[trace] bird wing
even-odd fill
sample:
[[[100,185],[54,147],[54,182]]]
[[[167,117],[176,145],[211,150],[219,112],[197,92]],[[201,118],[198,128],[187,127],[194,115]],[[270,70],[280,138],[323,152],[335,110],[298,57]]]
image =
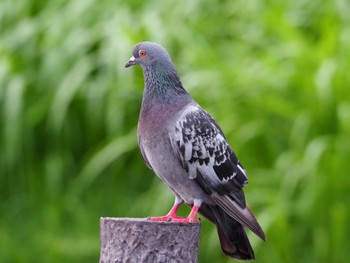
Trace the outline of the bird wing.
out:
[[[190,179],[192,179],[228,214],[242,224],[249,228],[260,237],[263,237],[262,230],[248,207],[246,206],[244,194],[242,189],[248,182],[247,174],[237,157],[227,142],[223,133],[212,117],[197,104],[190,104],[179,115],[175,124],[169,131],[169,135],[172,147],[175,154],[179,159],[183,167],[188,174]]]
[[[183,167],[188,173],[191,180],[202,176],[209,188],[207,191],[213,190],[220,194],[227,194],[239,192],[248,182],[247,174],[234,153],[228,144],[221,130],[212,117],[205,111],[197,105],[190,105],[183,110],[173,129],[169,132],[170,140],[174,151],[180,160]],[[238,194],[237,201],[243,208],[245,207],[244,196]]]

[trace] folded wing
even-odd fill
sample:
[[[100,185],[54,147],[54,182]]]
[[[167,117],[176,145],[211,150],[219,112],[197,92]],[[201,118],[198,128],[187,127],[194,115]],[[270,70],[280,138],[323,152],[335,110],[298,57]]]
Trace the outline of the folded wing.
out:
[[[248,182],[248,178],[246,172],[228,143],[220,128],[210,115],[196,104],[193,104],[186,107],[180,114],[177,122],[169,131],[169,135],[173,150],[188,174],[189,178],[194,180],[216,203],[220,207],[229,215],[243,225],[250,229],[261,238],[265,239],[264,233],[250,210],[246,205],[244,194],[242,189]]]

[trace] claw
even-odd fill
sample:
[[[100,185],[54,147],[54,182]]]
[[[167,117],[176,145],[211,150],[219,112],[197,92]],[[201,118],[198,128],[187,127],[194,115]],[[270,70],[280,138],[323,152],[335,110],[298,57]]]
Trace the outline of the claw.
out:
[[[181,217],[176,215],[176,213],[181,203],[175,203],[175,204],[172,208],[167,215],[159,217],[149,217],[148,219],[149,221],[158,222],[169,222],[188,223],[195,223],[200,222],[200,219],[195,217],[196,213],[198,212],[199,206],[195,205],[194,204],[189,215],[187,218]]]
[[[172,221],[174,222],[191,223],[200,222],[200,219],[196,218],[195,215],[197,214],[199,207],[200,206],[193,205],[193,206],[190,213],[188,217],[184,219],[176,219]]]
[[[179,202],[175,201],[175,203],[171,209],[168,213],[167,215],[159,217],[149,217],[148,220],[151,221],[160,222],[164,221],[168,222],[172,220],[173,219],[183,219],[185,218],[176,215],[177,211],[179,208],[182,202],[183,201]]]

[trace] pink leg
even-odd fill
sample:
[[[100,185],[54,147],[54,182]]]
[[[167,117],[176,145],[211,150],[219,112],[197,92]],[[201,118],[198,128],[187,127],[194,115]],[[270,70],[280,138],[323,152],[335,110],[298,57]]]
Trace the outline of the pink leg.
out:
[[[187,223],[200,222],[200,219],[196,218],[195,215],[197,214],[199,207],[200,206],[193,205],[193,206],[189,215],[187,218],[174,218],[173,217],[172,222],[180,222]]]
[[[177,220],[183,219],[185,218],[176,215],[177,212],[179,208],[182,203],[183,202],[176,199],[175,203],[171,209],[168,213],[167,215],[159,217],[149,217],[148,220],[151,221],[168,221],[176,219]]]

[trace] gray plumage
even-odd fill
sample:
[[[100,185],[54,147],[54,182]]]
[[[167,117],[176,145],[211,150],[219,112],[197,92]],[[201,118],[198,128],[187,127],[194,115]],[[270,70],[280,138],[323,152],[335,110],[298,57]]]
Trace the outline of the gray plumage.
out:
[[[251,247],[243,226],[248,228],[265,241],[265,235],[246,203],[242,188],[247,184],[248,180],[246,171],[227,142],[223,132],[211,116],[196,103],[183,87],[170,57],[164,48],[157,44],[149,42],[143,42],[138,44],[133,48],[132,57],[126,65],[126,67],[137,64],[142,66],[144,74],[145,85],[138,127],[138,138],[140,150],[146,165],[156,173],[160,178],[173,192],[175,196],[175,204],[168,217],[163,217],[175,220],[182,220],[172,216],[183,201],[193,209],[187,221],[195,220],[194,215],[197,211],[212,222],[216,224],[222,248],[226,255],[241,259],[254,259],[254,253]]]

